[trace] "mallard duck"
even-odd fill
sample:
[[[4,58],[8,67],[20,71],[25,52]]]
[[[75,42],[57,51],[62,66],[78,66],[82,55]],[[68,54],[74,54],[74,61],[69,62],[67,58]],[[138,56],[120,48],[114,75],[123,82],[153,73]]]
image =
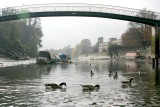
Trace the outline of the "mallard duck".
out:
[[[131,82],[133,79],[134,78],[130,78],[129,81],[121,81],[122,84],[131,84]]]
[[[118,77],[118,76],[117,72],[116,72],[113,77],[115,78],[113,79],[117,79]]]
[[[90,91],[99,90],[100,89],[100,85],[94,85],[96,86],[90,85],[81,85],[83,89],[83,91]]]
[[[50,87],[53,89],[62,89],[63,84],[65,87],[66,85],[66,83],[64,82],[60,83],[59,85],[54,83],[47,84],[43,84],[47,87],[45,88]]]

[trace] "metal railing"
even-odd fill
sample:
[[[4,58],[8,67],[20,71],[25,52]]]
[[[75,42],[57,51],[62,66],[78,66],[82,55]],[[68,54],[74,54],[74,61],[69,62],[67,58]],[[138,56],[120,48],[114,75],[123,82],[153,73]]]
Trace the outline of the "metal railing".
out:
[[[145,11],[137,9],[122,7],[108,5],[92,4],[73,3],[54,3],[52,4],[42,4],[30,5],[26,5],[14,7],[1,8],[0,11],[0,17],[17,14],[26,13],[43,12],[49,12],[66,11],[72,11],[89,12],[93,12],[108,13],[122,15],[138,17],[143,18],[156,20],[160,20],[160,13],[159,13],[152,11]],[[15,11],[6,14],[2,13],[7,9]]]

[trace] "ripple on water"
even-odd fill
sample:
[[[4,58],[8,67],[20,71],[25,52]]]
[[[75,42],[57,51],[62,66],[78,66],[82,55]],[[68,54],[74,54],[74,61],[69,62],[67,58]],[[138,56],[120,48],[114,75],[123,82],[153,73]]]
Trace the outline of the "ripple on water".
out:
[[[0,78],[0,83],[2,84],[0,87],[0,106],[29,106],[52,107],[85,107],[83,106],[89,107],[93,107],[97,106],[101,107],[114,106],[124,106],[129,107],[140,106],[138,107],[145,106],[155,106],[160,105],[160,93],[159,86],[155,86],[155,85],[149,82],[154,80],[151,79],[155,76],[151,74],[145,74],[145,76],[141,75],[141,77],[136,73],[132,71],[124,71],[127,69],[115,68],[119,66],[109,67],[112,69],[118,70],[118,80],[108,76],[108,67],[114,64],[119,64],[117,63],[113,63],[109,65],[108,62],[102,63],[97,63],[93,66],[87,66],[90,64],[78,64],[77,66],[69,65],[62,66],[57,64],[58,65],[49,65],[41,66],[35,65],[28,67],[23,67],[23,66],[13,69],[8,69],[12,71],[8,74],[5,72],[4,74],[4,78]],[[43,84],[49,82],[60,83],[64,81],[67,83],[67,88],[65,92],[63,92],[60,90],[47,90]],[[81,84],[90,84],[92,85],[99,84],[101,89],[97,92],[82,92]],[[122,88],[121,84],[121,80],[125,80],[129,77],[135,77],[133,82],[132,87]],[[94,76],[90,77],[90,71],[91,67],[95,74]],[[147,78],[152,77],[149,79]]]

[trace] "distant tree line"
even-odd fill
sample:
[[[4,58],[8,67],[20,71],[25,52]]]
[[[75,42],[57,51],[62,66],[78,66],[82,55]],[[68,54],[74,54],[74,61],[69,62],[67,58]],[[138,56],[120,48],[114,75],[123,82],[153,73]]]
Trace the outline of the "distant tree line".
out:
[[[42,46],[41,41],[43,35],[41,25],[40,19],[38,18],[30,18],[28,19],[21,19],[13,21],[1,22],[0,25],[0,53],[8,55],[8,53],[17,54],[21,55],[19,54],[27,55],[31,57],[33,57],[37,56],[38,48],[40,48]],[[7,8],[8,9],[6,9],[2,11],[2,15],[14,13],[18,12],[16,10]]]
[[[119,51],[132,50],[141,49],[145,49],[149,47],[150,46],[151,46],[152,30],[152,26],[140,23],[133,22],[129,22],[128,27],[128,28],[121,36],[122,41],[122,45],[121,46],[114,44],[110,44],[108,48],[108,55],[112,57],[111,58],[115,57],[119,57],[118,56]],[[144,9],[137,15],[140,16],[153,19],[157,17],[156,16],[153,11],[148,11],[145,9]]]
[[[122,34],[121,38],[124,46],[127,46],[133,48],[141,48],[145,49],[147,47],[151,45],[152,28],[152,26],[140,23],[133,22],[129,22],[127,31]],[[153,13],[155,12],[148,11],[145,9],[143,9],[138,15],[148,18],[153,18],[153,19],[157,16]]]
[[[128,29],[123,33],[121,37],[123,44],[124,45],[120,45],[122,46],[115,44],[109,44],[107,51],[101,50],[110,56],[112,57],[110,58],[118,57],[118,54],[120,51],[132,49],[138,49],[142,48],[144,49],[149,46],[151,45],[151,34],[152,36],[151,26],[149,25],[144,24],[140,23],[133,22],[129,22],[128,27]],[[58,53],[70,55],[73,57],[77,57],[81,55],[83,55],[87,56],[94,53],[95,54],[99,52],[99,44],[102,43],[103,43],[103,37],[99,37],[96,44],[92,46],[91,43],[92,42],[88,39],[84,39],[72,49],[69,45],[65,47],[62,49],[56,50],[52,49],[49,51],[51,51],[58,54]],[[154,12],[148,11],[145,9],[138,13],[138,16],[141,16],[151,18],[155,18]]]
[[[140,23],[133,22],[129,22],[128,27],[128,28],[121,36],[122,41],[122,45],[121,46],[116,44],[109,44],[107,51],[101,50],[107,53],[111,58],[118,57],[118,53],[121,51],[123,51],[131,49],[144,49],[150,46],[151,44],[152,26]],[[99,37],[96,44],[92,46],[91,43],[92,42],[88,39],[85,39],[81,40],[81,42],[74,47],[76,48],[71,49],[68,46],[67,48],[70,52],[72,56],[73,57],[77,57],[81,55],[83,55],[87,56],[93,53],[95,54],[99,52],[99,44],[102,43],[103,43],[103,37]],[[157,16],[153,13],[155,12],[148,11],[145,9],[144,9],[139,13],[136,15],[145,17],[149,18],[153,18],[153,19]],[[63,50],[66,48],[62,49]],[[71,52],[72,50],[72,54]]]
[[[52,52],[50,53],[59,54],[63,54],[72,56],[72,47],[71,49],[70,45],[67,46],[62,49],[56,50],[54,49],[46,50]]]
[[[73,48],[72,55],[73,57],[77,57],[81,55],[83,55],[87,56],[91,54],[92,44],[91,46],[91,41],[88,39],[84,39],[79,43],[81,44],[77,44],[74,49]]]

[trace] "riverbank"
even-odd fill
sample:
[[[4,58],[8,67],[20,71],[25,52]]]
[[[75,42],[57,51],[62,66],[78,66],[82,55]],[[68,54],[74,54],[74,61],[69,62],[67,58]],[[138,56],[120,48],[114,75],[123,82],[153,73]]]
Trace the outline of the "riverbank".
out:
[[[82,60],[104,60],[111,59],[110,56],[106,55],[106,53],[96,53],[98,54],[87,55],[89,56],[83,55],[79,56],[79,58],[77,59]]]
[[[37,59],[33,58],[26,60],[14,60],[1,55],[0,58],[0,68],[3,67],[15,66],[20,65],[25,65],[32,64],[36,62],[36,60]]]

